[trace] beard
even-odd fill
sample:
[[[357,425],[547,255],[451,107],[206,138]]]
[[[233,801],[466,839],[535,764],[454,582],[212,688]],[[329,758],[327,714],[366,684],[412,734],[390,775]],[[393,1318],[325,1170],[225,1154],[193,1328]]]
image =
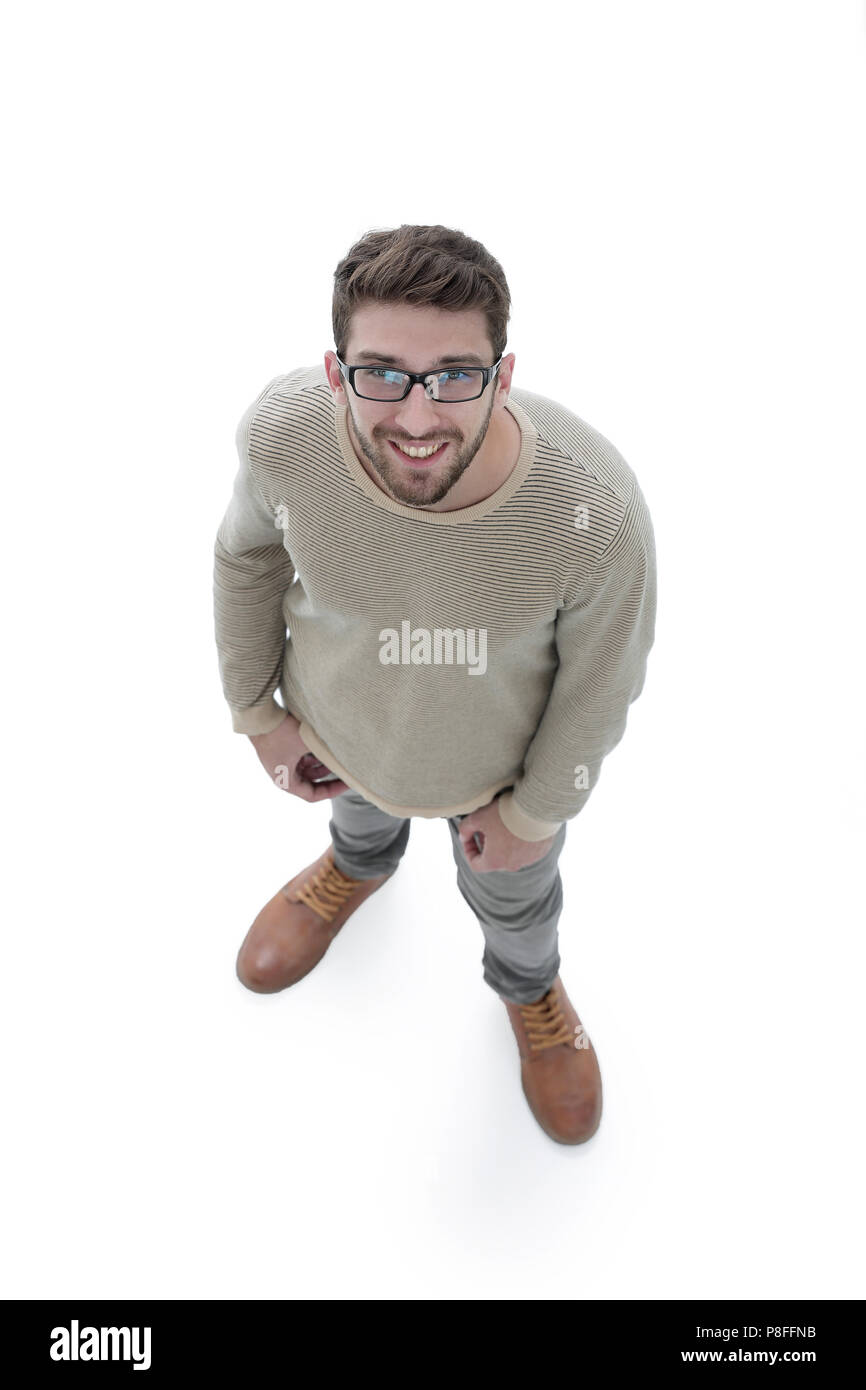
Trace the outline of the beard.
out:
[[[442,462],[416,469],[412,468],[411,460],[401,463],[384,433],[374,440],[367,436],[359,429],[350,404],[349,417],[357,449],[361,452],[388,492],[395,500],[407,506],[430,507],[445,498],[469,467],[484,442],[490,423],[495,399],[491,394],[491,404],[481,425],[469,442],[459,439],[448,438],[448,449]]]

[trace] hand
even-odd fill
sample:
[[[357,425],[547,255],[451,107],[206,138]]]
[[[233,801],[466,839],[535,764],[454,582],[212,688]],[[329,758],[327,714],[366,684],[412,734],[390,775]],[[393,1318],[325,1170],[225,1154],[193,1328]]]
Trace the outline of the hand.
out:
[[[513,871],[536,862],[546,854],[552,846],[555,836],[538,841],[528,841],[513,835],[503,823],[495,800],[466,816],[459,825],[459,833],[464,853],[472,869],[480,873],[499,870]],[[477,832],[483,847],[479,850],[474,837]]]
[[[349,790],[345,782],[338,779],[326,782],[316,781],[331,772],[302,742],[299,732],[300,723],[293,715],[287,714],[286,718],[273,730],[266,734],[249,735],[260,761],[278,787],[311,803],[335,797]]]

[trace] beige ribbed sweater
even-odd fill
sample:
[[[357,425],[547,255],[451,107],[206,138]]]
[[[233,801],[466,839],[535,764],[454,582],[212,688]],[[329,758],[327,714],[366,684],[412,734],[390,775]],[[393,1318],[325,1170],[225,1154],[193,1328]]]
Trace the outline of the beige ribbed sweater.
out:
[[[302,741],[348,785],[393,816],[442,817],[468,813],[495,799],[505,827],[527,841],[544,839],[581,811],[598,779],[603,758],[623,737],[629,704],[641,693],[655,625],[656,575],[653,525],[634,472],[612,444],[569,409],[536,393],[512,387],[506,404],[522,431],[517,467],[492,496],[455,511],[425,511],[402,504],[383,492],[361,466],[348,435],[345,406],[336,404],[321,364],[275,376],[246,410],[235,433],[240,465],[214,547],[214,615],[220,677],[235,732],[269,732],[291,711],[299,720]]]

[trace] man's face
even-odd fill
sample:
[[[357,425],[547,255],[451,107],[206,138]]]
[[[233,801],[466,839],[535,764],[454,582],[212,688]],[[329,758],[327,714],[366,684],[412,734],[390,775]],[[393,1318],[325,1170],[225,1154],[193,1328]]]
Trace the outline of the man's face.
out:
[[[423,385],[416,383],[402,402],[381,402],[358,397],[341,374],[334,352],[325,354],[325,365],[336,401],[347,404],[349,431],[356,451],[363,455],[394,499],[408,506],[428,507],[440,501],[451,490],[482,448],[492,422],[501,423],[498,413],[506,404],[514,355],[504,358],[498,373],[478,399],[447,403],[427,399]],[[485,318],[481,310],[451,311],[408,305],[372,304],[355,310],[344,362],[420,372],[436,368],[442,358],[460,355],[459,366],[490,365],[494,362]],[[412,458],[400,452],[393,441],[415,446],[444,445],[430,460]]]

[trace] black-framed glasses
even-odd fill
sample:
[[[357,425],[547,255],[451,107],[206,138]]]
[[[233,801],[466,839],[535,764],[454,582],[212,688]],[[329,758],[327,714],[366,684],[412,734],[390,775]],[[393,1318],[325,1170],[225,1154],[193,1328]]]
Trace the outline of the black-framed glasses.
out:
[[[416,383],[423,384],[427,399],[445,403],[463,402],[478,398],[498,372],[502,357],[489,367],[455,366],[414,374],[385,366],[359,365],[348,366],[336,356],[341,371],[358,397],[384,402],[396,402],[404,399]]]

